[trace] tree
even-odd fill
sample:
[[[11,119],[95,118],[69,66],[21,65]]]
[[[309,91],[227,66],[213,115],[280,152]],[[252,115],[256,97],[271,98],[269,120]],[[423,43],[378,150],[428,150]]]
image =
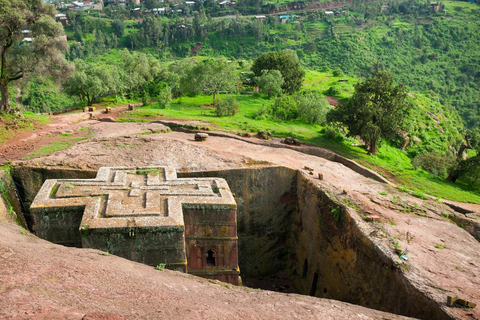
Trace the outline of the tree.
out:
[[[282,85],[284,84],[284,80],[280,71],[276,70],[263,70],[261,76],[255,78],[255,82],[257,83],[259,87],[261,92],[267,94],[268,97],[281,95],[282,91]]]
[[[0,50],[1,58],[0,73],[0,87],[1,101],[0,112],[11,112],[8,86],[12,82],[22,78],[33,71],[43,74],[49,73],[56,76],[65,75],[68,67],[63,54],[67,47],[66,40],[63,36],[63,25],[54,21],[55,10],[52,5],[44,4],[43,0],[0,0]],[[24,38],[25,33],[32,36]]]
[[[102,97],[111,94],[117,94],[123,91],[124,87],[119,68],[115,66],[99,63],[87,63],[81,60],[75,60],[76,72],[64,85],[66,93],[70,95],[79,97],[89,105],[97,101]]]
[[[112,21],[112,27],[115,35],[119,38],[123,37],[125,26],[124,20],[120,19],[114,19],[116,20]]]
[[[407,97],[407,93],[403,84],[395,86],[393,82],[393,77],[390,73],[383,71],[379,71],[377,68],[372,77],[355,85],[355,90],[351,98],[344,104],[339,105],[327,114],[327,120],[330,122],[339,122],[345,125],[348,129],[348,136],[358,136],[366,142],[370,154],[376,153],[378,141],[382,137],[388,139],[398,133],[408,109]]]
[[[279,70],[284,80],[284,84],[282,86],[283,91],[286,93],[292,94],[300,90],[305,74],[304,70],[301,68],[299,60],[295,52],[290,50],[286,50],[279,52],[268,52],[264,53],[253,62],[252,70],[257,77],[261,76],[263,70]]]
[[[214,103],[217,94],[221,91],[231,92],[235,90],[239,77],[236,68],[236,64],[222,60],[218,61],[213,59],[207,59],[197,64],[193,69],[191,75],[187,74],[187,77],[191,77],[191,82],[197,87],[201,89],[206,94],[212,94]]]
[[[311,92],[307,92],[297,96],[296,99],[297,100],[299,117],[305,121],[312,124],[317,124],[324,125],[326,122],[326,115],[331,109],[328,102],[326,98],[317,92],[313,91]]]
[[[456,157],[456,162],[449,174],[447,180],[454,183],[459,179],[464,180],[469,185],[475,187],[480,186],[480,129],[476,128],[471,130],[466,134],[464,143],[460,147]],[[466,154],[466,150],[475,150],[476,155],[469,157]]]

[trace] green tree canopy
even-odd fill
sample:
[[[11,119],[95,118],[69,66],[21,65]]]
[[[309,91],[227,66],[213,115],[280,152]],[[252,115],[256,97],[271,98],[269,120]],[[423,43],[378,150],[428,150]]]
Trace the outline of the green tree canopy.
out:
[[[70,95],[79,97],[90,105],[101,97],[111,94],[116,94],[123,91],[124,88],[120,70],[117,66],[100,63],[87,63],[81,60],[75,60],[76,72],[64,85],[66,93]]]
[[[60,77],[66,74],[68,67],[62,52],[67,48],[66,39],[63,35],[63,25],[54,21],[55,10],[52,5],[44,4],[43,0],[0,0],[0,52],[1,56],[0,73],[0,91],[2,99],[0,108],[0,112],[10,112],[9,92],[8,87],[11,82],[21,79],[29,73],[52,74]]]
[[[284,84],[282,86],[283,92],[292,94],[300,90],[305,74],[304,70],[301,68],[299,60],[295,52],[289,50],[285,50],[280,52],[268,52],[264,53],[253,62],[252,69],[256,77],[260,77],[263,70],[279,70],[284,80]]]
[[[213,101],[215,101],[216,95],[221,91],[231,92],[235,91],[239,76],[236,68],[236,64],[222,60],[207,59],[199,63],[192,69],[191,74],[187,74],[185,75],[191,79],[191,83],[194,87],[198,88],[206,94],[213,94]]]
[[[268,97],[281,95],[282,91],[282,85],[284,84],[284,80],[280,71],[276,70],[263,70],[261,76],[255,77],[255,81],[259,87],[261,92],[267,94]]]
[[[475,128],[470,130],[467,133],[465,137],[465,142],[460,147],[457,153],[456,162],[449,174],[447,180],[455,183],[459,179],[464,182],[473,187],[480,187],[480,129]],[[468,157],[465,151],[468,150],[474,150],[475,155]]]
[[[408,110],[407,95],[406,88],[402,85],[395,86],[393,82],[393,77],[389,72],[375,70],[372,77],[355,85],[355,91],[351,98],[345,104],[341,104],[327,114],[327,120],[330,122],[338,122],[344,124],[348,129],[348,136],[358,136],[366,142],[369,153],[376,153],[378,141],[382,137],[388,139],[398,133]]]

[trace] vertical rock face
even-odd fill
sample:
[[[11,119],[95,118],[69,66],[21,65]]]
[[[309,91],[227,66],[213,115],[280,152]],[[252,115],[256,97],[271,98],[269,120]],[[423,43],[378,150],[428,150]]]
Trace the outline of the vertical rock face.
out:
[[[168,169],[158,168],[132,169],[120,168],[118,174],[111,168],[108,179],[72,180],[46,180],[51,186],[41,192],[46,204],[31,206],[37,233],[45,232],[44,238],[70,239],[71,245],[97,248],[134,260],[154,265],[165,262],[167,268],[182,270],[201,276],[235,283],[239,281],[238,264],[245,280],[281,279],[298,293],[350,302],[369,307],[424,319],[451,319],[436,298],[426,291],[420,275],[414,271],[400,268],[393,253],[382,243],[390,241],[381,231],[364,221],[354,210],[343,203],[319,180],[315,181],[302,172],[284,167],[265,166],[253,168],[179,173],[180,178],[168,179]],[[71,170],[33,166],[12,169],[18,183],[24,187],[24,203],[33,202],[32,191],[38,191],[42,182],[49,178],[92,177],[91,171]],[[74,204],[62,214],[47,203],[67,200]],[[87,199],[99,208],[96,215],[88,214]],[[97,183],[97,194],[93,194],[89,183]],[[153,219],[164,222],[158,224],[144,225]],[[152,204],[150,194],[156,194],[159,200]],[[47,232],[48,228],[59,228],[62,232]],[[172,209],[180,207],[178,218]],[[47,207],[52,207],[49,215],[45,214]]]
[[[56,179],[46,180],[30,207],[33,225],[37,236],[53,242],[70,246],[96,248],[122,257],[154,266],[164,264],[168,268],[229,282],[235,284],[239,284],[238,251],[238,241],[236,227],[236,203],[225,180],[217,178],[196,178],[178,179],[175,169],[166,167],[138,168],[114,168],[104,167],[99,170],[96,179]]]

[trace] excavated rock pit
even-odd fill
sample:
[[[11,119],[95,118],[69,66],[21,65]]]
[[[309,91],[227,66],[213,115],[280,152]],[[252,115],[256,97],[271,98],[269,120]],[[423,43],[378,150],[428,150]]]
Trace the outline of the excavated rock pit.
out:
[[[12,212],[21,212],[20,203],[27,209],[40,186],[47,178],[93,178],[100,166],[171,166],[176,168],[180,177],[218,177],[226,179],[238,205],[239,260],[241,274],[245,284],[255,287],[342,300],[378,309],[425,319],[480,319],[479,307],[471,309],[446,306],[447,295],[455,295],[478,304],[480,300],[480,247],[478,236],[480,213],[474,208],[468,215],[456,212],[439,201],[418,199],[396,188],[368,170],[321,148],[283,146],[277,139],[267,142],[220,133],[211,133],[207,141],[195,142],[192,134],[179,132],[159,133],[164,126],[153,123],[111,123],[88,121],[65,126],[74,132],[85,128],[93,133],[93,137],[48,157],[12,163],[11,175],[1,173],[3,204],[0,200],[0,221],[12,219]],[[408,261],[401,260],[394,252],[394,247],[409,249]],[[32,228],[29,212],[24,209],[27,224]],[[98,277],[97,271],[87,277]]]
[[[279,166],[252,168],[179,173],[179,178],[190,177],[220,177],[227,181],[238,205],[239,264],[244,284],[256,287],[303,294],[339,300],[393,313],[425,319],[451,319],[436,303],[427,297],[406,279],[391,253],[382,251],[366,235],[377,230],[361,220],[355,219],[351,208],[340,202],[332,194],[312,183],[306,174],[299,171]],[[12,175],[18,190],[28,226],[31,231],[35,228],[28,209],[38,191],[46,179],[94,178],[97,170],[80,170],[57,167],[33,166],[24,165],[12,169]]]

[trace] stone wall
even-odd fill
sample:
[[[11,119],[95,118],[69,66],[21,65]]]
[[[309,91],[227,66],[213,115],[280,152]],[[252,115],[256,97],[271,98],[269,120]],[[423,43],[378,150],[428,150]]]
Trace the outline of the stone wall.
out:
[[[369,234],[375,231],[370,225],[362,220],[356,212],[335,199],[333,195],[299,171],[283,167],[259,167],[191,173],[178,173],[178,177],[220,177],[225,179],[228,183],[237,203],[238,245],[239,264],[242,277],[258,277],[279,274],[286,275],[299,293],[340,300],[394,313],[425,319],[451,319],[437,303],[418,289],[420,285],[414,285],[410,279],[411,273],[398,268],[394,260],[393,253],[384,251],[388,246],[379,246],[376,241],[390,241],[387,239],[379,240]],[[95,171],[65,170],[60,169],[50,170],[38,168],[21,168],[14,170],[16,177],[27,188],[31,186],[39,189],[43,181],[36,180],[55,178],[95,176]],[[25,202],[30,202],[34,199],[26,197]],[[25,194],[36,194],[34,190]]]
[[[295,197],[295,188],[297,171],[284,167],[264,167],[260,168],[250,168],[190,173],[178,173],[179,177],[220,177],[225,179],[234,195],[237,206],[237,218],[239,245],[239,262],[242,278],[265,276],[283,272],[287,266],[289,254],[294,249],[291,239],[292,219],[296,210]]]
[[[8,169],[0,169],[0,222],[15,222],[25,227],[26,225],[25,221],[23,218],[21,205],[18,197],[16,191],[13,180],[10,173]]]
[[[17,189],[18,195],[22,200],[22,212],[23,210],[25,220],[29,228],[32,230],[32,219],[29,210],[30,206],[43,184],[48,179],[72,179],[76,178],[81,179],[90,179],[95,178],[97,171],[96,169],[89,170],[75,169],[63,167],[53,167],[30,165],[18,165],[12,168],[11,173],[12,177]]]
[[[336,201],[335,197],[314,183],[304,174],[299,172],[297,183],[298,209],[294,222],[295,228],[291,235],[295,240],[295,254],[287,268],[293,272],[289,275],[294,283],[298,293],[307,294],[319,297],[339,300],[393,313],[425,319],[451,319],[437,303],[427,297],[411,284],[403,272],[396,265],[391,256],[374,243],[368,235],[375,231],[363,221],[355,211]]]

